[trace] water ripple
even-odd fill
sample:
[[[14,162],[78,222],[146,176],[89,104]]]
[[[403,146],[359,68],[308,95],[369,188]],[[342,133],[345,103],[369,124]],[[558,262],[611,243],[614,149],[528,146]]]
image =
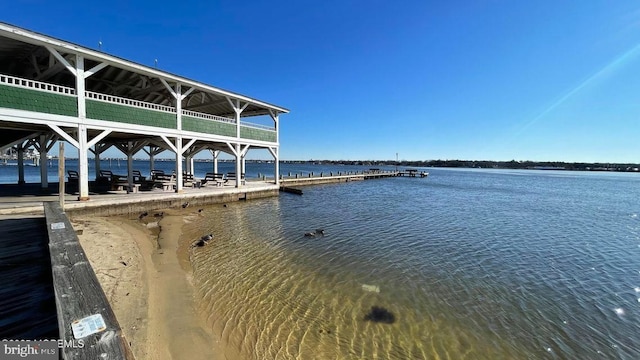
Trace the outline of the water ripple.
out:
[[[415,359],[499,359],[640,358],[640,288],[637,214],[640,210],[627,194],[639,195],[636,181],[621,182],[627,189],[612,193],[610,178],[525,175],[436,171],[437,176],[427,179],[391,179],[307,188],[304,196],[260,200],[207,209],[201,221],[194,222],[192,232],[184,234],[185,242],[203,233],[214,233],[217,239],[209,247],[192,249],[191,258],[200,309],[221,339],[247,358],[298,359],[318,358]],[[381,324],[363,320],[372,306],[382,306],[396,315],[394,324]],[[324,228],[326,235],[307,238],[303,233]]]

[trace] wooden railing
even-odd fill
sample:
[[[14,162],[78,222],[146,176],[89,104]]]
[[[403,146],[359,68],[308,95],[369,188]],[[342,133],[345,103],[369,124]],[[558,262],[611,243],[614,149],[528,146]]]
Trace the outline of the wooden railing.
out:
[[[77,236],[70,222],[58,202],[44,202],[44,210],[49,240],[50,253],[60,337],[65,344],[75,344],[75,346],[66,346],[61,349],[61,359],[133,359],[133,356],[105,294],[80,244]],[[105,328],[101,330],[79,338],[74,333],[73,328],[74,322],[77,329],[79,320],[98,314],[103,320]]]
[[[47,83],[42,82],[34,80],[30,80],[7,75],[0,74],[0,84],[4,84],[23,88],[32,89],[53,93],[60,94],[75,96],[75,89],[73,88]]]

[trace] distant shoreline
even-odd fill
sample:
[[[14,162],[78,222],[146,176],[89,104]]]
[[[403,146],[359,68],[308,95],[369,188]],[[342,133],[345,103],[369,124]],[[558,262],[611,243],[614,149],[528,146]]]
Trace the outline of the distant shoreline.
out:
[[[462,160],[433,160],[411,161],[379,160],[280,160],[281,164],[337,165],[360,166],[369,166],[373,167],[384,166],[411,167],[456,168],[505,169],[534,170],[551,170],[629,172],[640,172],[640,163],[588,163],[584,162],[528,161],[520,161]],[[246,159],[246,163],[253,163],[272,164],[273,160]],[[156,158],[155,162],[170,162],[176,160],[169,158]],[[121,161],[127,161],[127,158],[101,158],[102,161],[116,160]],[[234,159],[219,159],[218,163],[235,163]],[[15,159],[7,159],[13,162],[0,162],[0,165],[15,165]],[[197,162],[210,163],[212,159],[193,159]],[[148,158],[134,158],[135,161],[148,161]],[[66,157],[66,160],[76,160],[78,158]],[[52,159],[59,160],[55,155]],[[32,164],[25,163],[25,165],[32,166]],[[94,161],[91,157],[88,161]]]
[[[390,160],[376,161],[367,161],[321,160],[299,161],[292,160],[286,161],[281,161],[281,163],[311,163],[321,165],[349,165],[372,166],[424,167],[462,168],[503,169],[538,170],[557,170],[580,171],[603,171],[626,172],[640,172],[640,164],[622,163],[578,163],[556,162],[513,161],[482,161],[460,160],[439,160],[417,161],[394,161]]]

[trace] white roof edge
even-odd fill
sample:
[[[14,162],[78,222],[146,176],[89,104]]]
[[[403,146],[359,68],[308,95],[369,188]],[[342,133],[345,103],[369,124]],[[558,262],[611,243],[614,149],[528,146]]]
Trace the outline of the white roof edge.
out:
[[[8,24],[0,22],[0,35],[8,37],[13,39],[38,45],[50,46],[54,48],[81,54],[90,59],[115,65],[134,72],[149,75],[171,81],[178,82],[183,85],[188,85],[195,88],[211,92],[243,101],[282,113],[289,113],[288,109],[239,94],[224,90],[215,87],[162,71],[158,70],[142,65],[111,55],[101,52],[89,49],[82,46],[61,40],[45,35]],[[25,41],[27,39],[32,41]]]

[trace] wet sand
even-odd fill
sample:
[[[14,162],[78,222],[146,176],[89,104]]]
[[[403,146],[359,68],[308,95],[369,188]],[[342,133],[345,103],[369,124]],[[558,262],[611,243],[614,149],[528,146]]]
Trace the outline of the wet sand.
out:
[[[111,305],[136,358],[141,359],[228,359],[221,344],[208,328],[195,309],[194,297],[188,253],[191,239],[181,239],[182,229],[185,224],[184,214],[165,212],[162,218],[154,218],[152,214],[142,220],[119,217],[77,217],[72,220],[74,228],[81,231],[79,239]]]

